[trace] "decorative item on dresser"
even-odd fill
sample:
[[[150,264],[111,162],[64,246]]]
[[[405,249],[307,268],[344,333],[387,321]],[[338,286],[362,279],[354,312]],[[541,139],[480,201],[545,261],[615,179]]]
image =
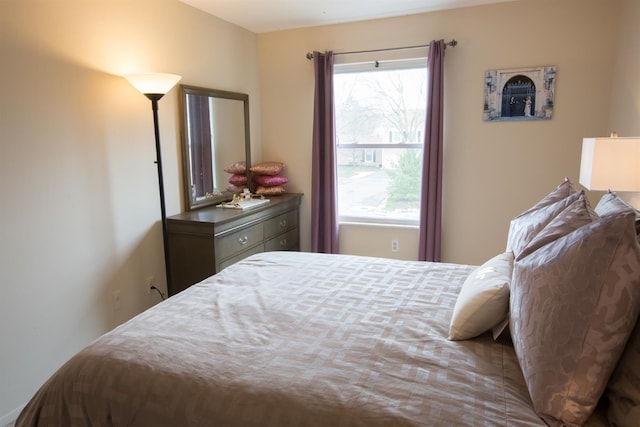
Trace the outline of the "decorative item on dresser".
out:
[[[253,254],[277,250],[299,251],[299,207],[302,194],[288,193],[270,199],[270,203],[247,210],[225,209],[217,207],[209,207],[182,213],[168,218],[171,277],[171,287],[168,291],[169,295],[173,295],[237,262]]]

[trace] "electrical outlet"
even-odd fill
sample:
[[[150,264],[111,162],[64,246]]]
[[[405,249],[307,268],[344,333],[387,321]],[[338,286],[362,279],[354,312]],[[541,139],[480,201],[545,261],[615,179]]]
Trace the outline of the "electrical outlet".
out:
[[[154,286],[154,280],[155,282],[154,276],[148,276],[145,281],[144,283],[145,293],[146,295],[150,295],[151,294],[152,286]]]
[[[114,290],[112,293],[112,306],[114,311],[118,311],[120,309],[121,305],[121,291],[119,290]]]
[[[399,241],[394,239],[394,240],[391,241],[391,251],[394,252],[398,252],[399,250]]]

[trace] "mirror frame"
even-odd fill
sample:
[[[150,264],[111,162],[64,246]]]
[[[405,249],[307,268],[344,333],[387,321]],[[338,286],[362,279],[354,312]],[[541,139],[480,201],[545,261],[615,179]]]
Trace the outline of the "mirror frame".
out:
[[[207,197],[199,201],[193,201],[191,197],[192,180],[191,182],[192,171],[190,161],[189,147],[187,130],[189,125],[186,110],[187,95],[198,95],[226,99],[237,100],[243,102],[244,120],[244,140],[245,160],[247,169],[247,173],[251,164],[250,145],[249,99],[248,94],[208,88],[186,85],[180,85],[180,112],[182,116],[182,142],[183,176],[183,185],[185,208],[189,211],[231,200],[233,193],[227,190],[223,191],[220,195],[215,195],[211,197]],[[214,165],[215,169],[224,165]]]

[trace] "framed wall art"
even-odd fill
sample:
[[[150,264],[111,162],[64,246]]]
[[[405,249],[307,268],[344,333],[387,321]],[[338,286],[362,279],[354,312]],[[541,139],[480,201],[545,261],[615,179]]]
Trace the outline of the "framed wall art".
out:
[[[553,117],[556,74],[556,66],[543,66],[537,67],[493,70],[486,71],[484,81],[484,108],[483,117],[485,121],[516,121],[549,120]]]

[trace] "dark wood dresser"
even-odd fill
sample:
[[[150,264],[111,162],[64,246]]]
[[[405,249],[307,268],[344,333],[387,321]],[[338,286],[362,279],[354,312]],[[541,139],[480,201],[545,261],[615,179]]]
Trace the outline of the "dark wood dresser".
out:
[[[299,210],[302,194],[286,194],[270,197],[270,202],[261,206],[245,210],[228,209],[213,206],[182,213],[168,218],[168,233],[171,279],[169,295],[173,295],[202,280],[220,271],[226,267],[250,255],[267,251],[282,250],[299,250]]]

